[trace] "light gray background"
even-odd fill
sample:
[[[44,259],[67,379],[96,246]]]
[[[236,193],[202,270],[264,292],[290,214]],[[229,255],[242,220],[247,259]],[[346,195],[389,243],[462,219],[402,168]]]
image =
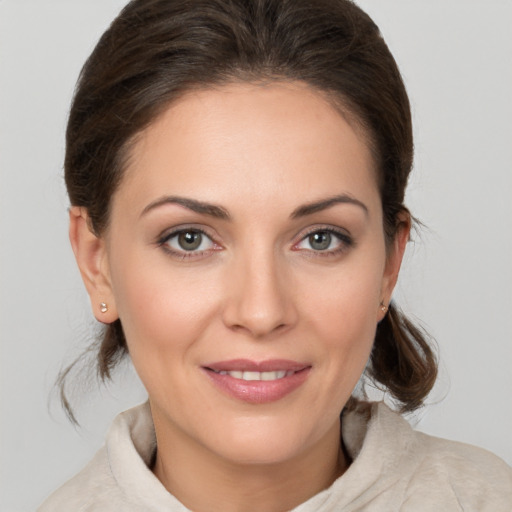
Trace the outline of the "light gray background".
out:
[[[442,362],[440,380],[430,400],[431,404],[412,419],[422,431],[487,447],[512,464],[512,372],[512,200],[512,100],[512,37],[510,29],[512,2],[504,0],[360,0],[360,4],[377,21],[402,70],[412,102],[416,140],[416,165],[408,196],[409,208],[428,226],[410,247],[396,296],[406,311],[418,317],[438,340]],[[77,432],[67,423],[55,400],[48,413],[47,398],[60,365],[81,351],[91,333],[91,316],[67,240],[67,202],[62,181],[63,137],[73,86],[81,66],[103,30],[123,5],[125,0],[0,0],[0,274],[1,398],[0,511],[31,511],[46,495],[85,464],[99,446],[114,413],[144,400],[144,393],[129,370],[108,392],[91,391],[78,396],[79,417],[84,427]]]

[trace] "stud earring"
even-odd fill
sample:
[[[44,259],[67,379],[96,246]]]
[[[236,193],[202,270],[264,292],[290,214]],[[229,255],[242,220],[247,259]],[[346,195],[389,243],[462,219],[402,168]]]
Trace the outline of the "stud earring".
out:
[[[381,311],[385,313],[388,309],[388,308],[382,301],[380,304],[381,308],[380,306]]]
[[[106,313],[108,310],[108,306],[105,302],[101,302],[100,305],[100,309],[101,313]]]

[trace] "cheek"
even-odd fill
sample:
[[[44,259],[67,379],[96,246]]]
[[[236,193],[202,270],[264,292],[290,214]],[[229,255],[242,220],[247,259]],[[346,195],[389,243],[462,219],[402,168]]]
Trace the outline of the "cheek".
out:
[[[308,299],[307,303],[316,316],[323,319],[323,323],[327,329],[330,325],[335,332],[342,326],[346,326],[341,332],[351,327],[356,328],[359,324],[375,323],[376,313],[380,299],[384,262],[384,257],[375,262],[371,260],[350,261],[336,269],[330,271],[323,276],[309,275],[303,286],[309,292],[301,294]]]
[[[328,281],[324,280],[324,286],[318,286],[320,280],[311,279],[309,283],[308,301],[303,307],[308,308],[310,321],[319,338],[323,341],[324,349],[329,352],[329,364],[333,372],[340,373],[343,379],[357,380],[364,369],[372,347],[377,323],[376,317],[380,300],[382,273],[382,264],[362,264],[339,269],[337,273],[332,273]]]
[[[117,307],[132,359],[150,359],[170,350],[177,353],[186,349],[200,334],[207,319],[211,317],[216,308],[215,299],[216,295],[213,293],[211,279],[206,279],[197,272],[174,272],[164,257],[160,257],[151,259],[144,255],[139,256],[135,254],[119,259],[120,263],[112,275],[112,280]]]
[[[372,347],[376,329],[375,310],[373,306],[375,299],[368,301],[367,297],[360,297],[361,301],[353,295],[350,300],[344,300],[332,301],[330,307],[324,307],[323,321],[319,328],[323,340],[329,353],[329,363],[333,371],[340,374],[339,378],[358,381],[367,361]],[[332,307],[335,303],[339,307]]]
[[[198,397],[200,389],[195,389],[193,375],[195,368],[191,362],[196,361],[201,339],[217,311],[216,295],[212,290],[211,279],[199,279],[198,272],[173,272],[165,258],[162,263],[158,257],[151,265],[144,264],[143,258],[134,258],[126,257],[113,278],[119,315],[123,328],[132,362],[149,395],[170,410],[186,410],[189,396],[182,387],[184,382],[188,382]]]

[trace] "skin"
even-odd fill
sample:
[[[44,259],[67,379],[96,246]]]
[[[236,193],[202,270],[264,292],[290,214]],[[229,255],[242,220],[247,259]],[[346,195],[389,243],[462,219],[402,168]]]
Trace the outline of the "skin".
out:
[[[98,320],[107,324],[120,317],[133,363],[148,392],[159,447],[154,472],[166,488],[190,509],[197,511],[287,511],[330,485],[350,464],[340,446],[340,413],[366,366],[378,322],[385,316],[380,303],[388,304],[395,285],[410,226],[405,217],[394,241],[386,246],[382,221],[382,209],[372,157],[363,132],[349,122],[319,92],[299,83],[250,84],[238,83],[185,95],[139,136],[131,154],[130,165],[113,199],[109,229],[98,238],[87,227],[87,213],[83,208],[71,207],[70,239]],[[202,367],[209,362],[242,358],[251,360],[288,359],[311,365],[304,384],[278,401],[255,404],[230,397],[213,385]],[[169,233],[176,229],[201,229],[206,233],[199,251],[185,251]],[[161,200],[167,197],[191,199],[219,207],[229,219],[193,211],[185,205]],[[308,235],[336,229],[326,250],[319,250]],[[343,196],[345,202],[333,202],[311,213],[301,207],[336,196]],[[108,302],[109,310],[101,314],[99,303]]]

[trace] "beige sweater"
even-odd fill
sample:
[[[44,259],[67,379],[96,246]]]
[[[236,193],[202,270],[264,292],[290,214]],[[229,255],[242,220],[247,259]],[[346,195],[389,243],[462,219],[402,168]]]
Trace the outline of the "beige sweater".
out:
[[[358,411],[343,415],[342,430],[343,441],[354,461],[348,470],[327,489],[295,508],[292,512],[452,512],[512,512],[512,469],[505,462],[485,450],[461,443],[443,440],[414,431],[405,420],[382,403],[361,404]],[[82,471],[47,499],[38,512],[136,512],[187,512],[186,508],[167,491],[147,467],[155,448],[154,431],[148,404],[144,404],[123,413],[116,418],[108,434],[105,445]]]

